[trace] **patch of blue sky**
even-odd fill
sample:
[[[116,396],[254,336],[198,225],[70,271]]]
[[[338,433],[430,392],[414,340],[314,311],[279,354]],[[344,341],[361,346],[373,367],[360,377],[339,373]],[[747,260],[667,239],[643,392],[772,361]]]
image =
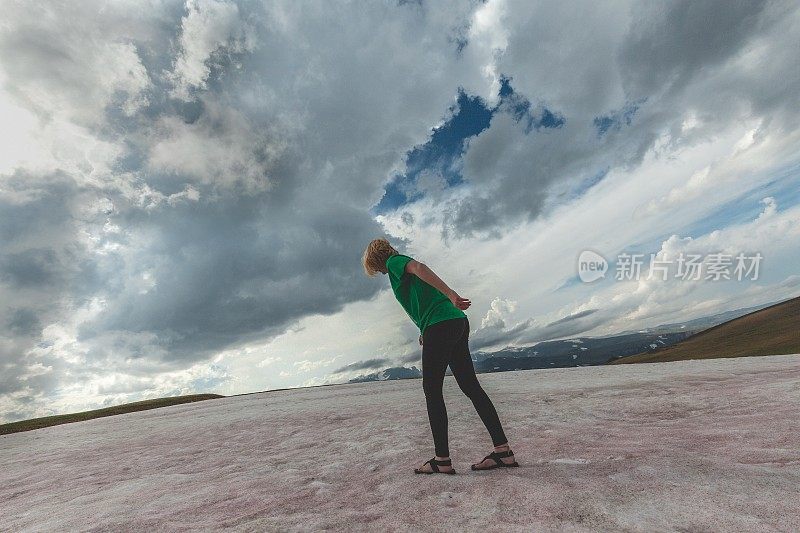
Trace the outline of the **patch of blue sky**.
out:
[[[565,123],[564,117],[551,111],[543,106],[533,109],[530,101],[522,95],[515,93],[511,85],[511,78],[506,76],[501,76],[500,80],[501,86],[499,93],[500,99],[495,110],[506,110],[514,117],[517,122],[521,121],[525,123],[525,133],[528,134],[534,129],[538,130],[542,128],[557,128],[561,126]]]
[[[467,46],[468,42],[466,38],[462,36],[458,36],[458,37],[450,39],[451,42],[455,43],[456,47],[456,53],[460,56],[463,51],[463,49]]]
[[[563,201],[572,201],[584,195],[593,187],[602,181],[607,175],[611,167],[607,167],[580,181],[564,193],[560,195]]]
[[[609,263],[605,278],[588,284],[583,283],[576,273],[564,279],[553,291],[564,291],[587,285],[594,287],[603,286],[615,280],[619,255],[624,254],[641,254],[637,260],[641,262],[641,275],[645,277],[652,253],[661,249],[662,243],[672,235],[677,234],[682,238],[689,237],[696,239],[715,231],[750,222],[756,219],[765,208],[764,198],[773,198],[779,211],[800,205],[800,165],[792,165],[780,171],[768,182],[762,186],[749,191],[717,208],[713,212],[693,223],[686,229],[668,231],[639,242],[629,244],[613,255],[605,254],[604,258]],[[775,279],[780,279],[786,272],[780,271]],[[742,250],[743,253],[753,253],[753,250]]]
[[[455,160],[461,156],[465,139],[478,134],[489,126],[493,110],[488,108],[484,100],[479,97],[466,94],[463,89],[459,89],[456,104],[449,109],[450,119],[441,126],[433,129],[429,142],[414,148],[407,153],[405,173],[396,176],[386,187],[385,193],[378,205],[374,207],[374,214],[384,213],[419,199],[421,194],[408,197],[405,191],[409,183],[414,183],[421,172],[428,170],[442,173],[450,187],[464,181],[456,169]]]
[[[800,164],[795,164],[787,167],[775,175],[770,181],[761,187],[755,189],[748,194],[745,198],[755,205],[766,197],[770,197],[774,198],[779,211],[800,204]]]
[[[764,185],[749,191],[717,207],[714,211],[684,227],[675,228],[642,241],[628,244],[620,253],[644,253],[648,261],[651,253],[659,251],[663,242],[675,233],[681,238],[698,239],[714,231],[749,223],[756,219],[765,208],[763,199],[769,197],[774,198],[778,212],[800,204],[800,165],[795,165],[782,170],[774,178]]]
[[[614,111],[607,115],[596,117],[593,122],[598,132],[598,136],[602,136],[611,130],[619,130],[623,125],[631,125],[634,116],[641,106],[646,101],[646,97],[632,102],[626,103],[622,109]]]
[[[778,211],[786,209],[800,204],[800,165],[792,165],[777,173],[769,182],[742,195],[720,206],[713,212],[694,223],[684,236],[696,238],[718,229],[722,229],[729,226],[746,223],[756,219],[765,207],[762,199],[770,197],[775,200]]]
[[[380,202],[370,210],[371,215],[383,214],[420,199],[424,193],[414,192],[414,186],[420,174],[426,171],[440,173],[446,181],[448,187],[456,187],[464,181],[460,171],[460,160],[463,153],[465,140],[480,133],[489,127],[492,116],[497,113],[510,113],[516,121],[525,123],[525,134],[544,128],[557,128],[564,124],[565,120],[560,114],[555,113],[540,105],[534,108],[526,98],[514,92],[510,77],[502,76],[498,103],[493,107],[488,107],[485,100],[477,96],[470,96],[459,88],[456,103],[448,110],[449,118],[444,124],[437,128],[433,128],[430,139],[424,144],[413,148],[406,154],[406,168],[404,174],[398,174],[385,188],[385,193]]]

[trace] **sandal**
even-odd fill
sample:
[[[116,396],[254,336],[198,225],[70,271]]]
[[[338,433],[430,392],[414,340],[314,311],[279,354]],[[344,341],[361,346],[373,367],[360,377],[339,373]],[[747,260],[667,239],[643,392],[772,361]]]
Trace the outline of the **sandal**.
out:
[[[440,461],[436,460],[435,457],[425,462],[422,466],[429,463],[431,464],[432,471],[428,471],[415,468],[414,471],[417,474],[431,474],[436,473],[451,474],[456,474],[456,470],[452,469],[448,471],[440,471],[438,466],[451,466],[451,459]]]
[[[517,467],[520,465],[515,461],[508,464],[501,460],[502,457],[506,457],[513,456],[513,453],[511,449],[501,452],[492,451],[492,452],[479,462],[471,465],[471,470],[487,470],[504,467]],[[476,465],[481,463],[487,459],[492,459],[496,464],[487,467],[477,468]]]

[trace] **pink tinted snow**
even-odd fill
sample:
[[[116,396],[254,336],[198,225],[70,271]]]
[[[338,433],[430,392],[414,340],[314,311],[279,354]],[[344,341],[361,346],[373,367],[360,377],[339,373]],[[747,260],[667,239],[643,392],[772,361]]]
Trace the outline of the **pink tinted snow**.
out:
[[[0,516],[3,531],[205,530],[270,531],[353,530],[412,531],[429,530],[478,531],[562,530],[691,531],[800,531],[800,355],[511,372],[478,376],[495,403],[521,468],[472,473],[468,466],[490,452],[490,438],[468,400],[449,375],[444,390],[450,418],[451,456],[459,475],[414,475],[412,469],[434,455],[420,380],[411,380],[344,385],[249,394],[91,420],[3,436],[0,440]]]

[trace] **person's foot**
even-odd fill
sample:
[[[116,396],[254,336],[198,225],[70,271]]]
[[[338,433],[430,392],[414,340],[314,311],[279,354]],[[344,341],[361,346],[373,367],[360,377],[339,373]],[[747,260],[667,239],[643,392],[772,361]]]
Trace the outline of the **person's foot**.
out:
[[[494,452],[502,452],[509,451],[510,453],[507,457],[502,457],[498,459],[505,464],[511,464],[515,462],[515,458],[508,444],[503,445],[494,447]],[[487,457],[480,462],[472,465],[472,468],[476,470],[486,469],[490,468],[495,467],[496,463],[492,458]]]
[[[433,472],[431,464],[427,462],[420,467],[416,469],[420,472]],[[448,472],[453,470],[452,460],[450,465],[437,465],[439,472]],[[445,461],[449,459],[450,456],[446,457],[435,456],[436,461]]]

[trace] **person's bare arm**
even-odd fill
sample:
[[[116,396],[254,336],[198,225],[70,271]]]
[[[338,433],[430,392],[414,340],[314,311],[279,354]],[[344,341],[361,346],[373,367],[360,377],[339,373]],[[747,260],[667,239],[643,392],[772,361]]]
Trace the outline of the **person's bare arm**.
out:
[[[470,300],[459,296],[457,292],[452,289],[442,280],[425,264],[415,260],[411,260],[406,264],[405,271],[415,275],[441,292],[450,299],[453,304],[459,309],[464,310],[468,308],[471,304]]]

